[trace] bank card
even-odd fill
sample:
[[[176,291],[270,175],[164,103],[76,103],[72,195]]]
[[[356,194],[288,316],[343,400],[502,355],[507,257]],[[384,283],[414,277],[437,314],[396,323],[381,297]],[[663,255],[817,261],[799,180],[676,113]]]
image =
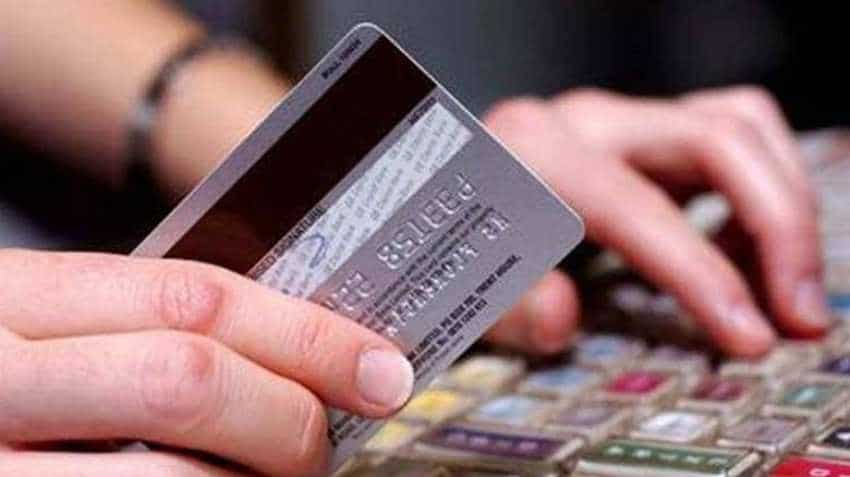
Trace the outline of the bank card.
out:
[[[137,249],[134,255],[188,259],[212,263],[247,276],[284,293],[319,303],[395,341],[414,366],[418,391],[462,353],[545,272],[553,267],[583,238],[582,221],[531,172],[489,134],[473,116],[383,32],[371,24],[356,27],[232,152]],[[379,428],[376,422],[332,409],[329,415],[334,469],[351,456]]]

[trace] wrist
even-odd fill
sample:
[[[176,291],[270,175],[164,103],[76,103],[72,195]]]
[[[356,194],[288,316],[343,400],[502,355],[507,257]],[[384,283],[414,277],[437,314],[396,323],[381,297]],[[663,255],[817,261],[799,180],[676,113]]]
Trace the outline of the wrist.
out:
[[[150,165],[155,178],[167,194],[177,198],[189,190],[221,161],[281,99],[289,87],[288,82],[274,71],[262,58],[243,49],[215,49],[204,53],[184,66],[175,76],[160,106],[160,110],[150,136]]]

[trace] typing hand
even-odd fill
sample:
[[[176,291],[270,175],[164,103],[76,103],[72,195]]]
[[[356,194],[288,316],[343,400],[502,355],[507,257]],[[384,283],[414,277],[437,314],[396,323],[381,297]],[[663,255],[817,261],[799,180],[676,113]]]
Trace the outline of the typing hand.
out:
[[[700,92],[671,100],[630,98],[598,90],[577,90],[549,100],[514,99],[497,106],[485,119],[491,128],[585,218],[589,239],[618,253],[651,281],[673,294],[725,351],[736,356],[754,356],[764,353],[776,339],[774,327],[797,337],[822,334],[832,323],[825,301],[815,202],[792,134],[774,100],[760,89],[741,87]],[[578,300],[571,281],[558,272],[548,277],[489,334],[494,340],[528,350],[554,352],[564,348],[578,319]],[[700,235],[687,224],[679,205],[706,189],[719,191],[732,203],[733,219],[714,241]],[[736,262],[722,245],[744,236],[751,245],[755,259]],[[758,279],[748,281],[743,272],[751,263],[757,265]],[[763,294],[764,308],[757,304]]]

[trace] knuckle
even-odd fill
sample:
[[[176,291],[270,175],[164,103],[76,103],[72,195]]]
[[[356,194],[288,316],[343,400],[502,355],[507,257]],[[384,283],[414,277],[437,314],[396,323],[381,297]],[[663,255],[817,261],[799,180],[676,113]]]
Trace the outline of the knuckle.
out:
[[[749,285],[733,262],[728,259],[716,246],[706,241],[700,241],[696,252],[692,253],[690,265],[686,266],[677,276],[675,287],[682,296],[690,296],[699,300],[705,296],[717,297],[721,298],[720,302],[744,302],[750,299]]]
[[[644,107],[661,108],[667,105],[659,101],[637,100],[619,93],[596,88],[577,88],[557,96],[554,101],[555,106],[564,131],[574,140],[578,140],[597,149],[607,151],[609,155],[619,155],[623,145],[618,140],[617,128],[611,125],[620,121],[629,122],[639,114]]]
[[[708,137],[716,143],[725,144],[731,141],[736,141],[749,134],[754,134],[754,130],[749,122],[735,115],[729,114],[708,114],[706,117],[706,130]]]
[[[752,299],[750,291],[746,281],[735,268],[733,265],[724,260],[722,261],[718,260],[712,268],[712,273],[706,279],[704,290],[711,292],[713,296],[721,297],[724,303],[749,303]]]
[[[503,131],[518,130],[522,131],[537,128],[546,116],[546,104],[542,99],[531,97],[522,97],[501,101],[491,108],[487,115],[487,121],[489,125],[497,130]]]
[[[285,329],[282,341],[289,350],[288,355],[292,356],[294,369],[305,371],[315,366],[316,357],[326,355],[328,350],[322,345],[333,332],[333,320],[321,312],[303,311],[311,316],[301,315],[302,319],[294,320],[287,320],[288,325]]]
[[[596,119],[604,120],[608,116],[632,105],[627,97],[612,92],[597,88],[584,87],[571,90],[561,94],[554,99],[557,108],[569,118],[583,118],[569,123],[574,127],[583,126],[588,127],[584,123],[596,122]]]
[[[753,125],[744,119],[732,114],[714,114],[703,114],[698,120],[699,127],[692,128],[693,135],[689,139],[688,143],[694,146],[700,157],[707,158],[724,156],[728,154],[742,143],[751,144],[755,141],[759,141],[759,137]]]
[[[218,351],[214,343],[202,338],[186,336],[170,336],[165,339],[153,340],[144,358],[139,385],[139,393],[143,398],[148,413],[159,422],[170,426],[174,425],[192,427],[199,425],[215,412],[219,392]]]
[[[220,282],[209,273],[203,270],[190,267],[174,267],[161,275],[157,284],[154,288],[154,308],[158,316],[168,328],[178,330],[206,334],[215,328],[220,314],[221,305],[224,301],[225,289]]]
[[[765,114],[773,114],[779,110],[778,104],[772,94],[766,89],[760,86],[754,85],[747,85],[734,88],[731,92],[732,98],[744,107],[756,113]]]
[[[726,265],[722,272],[718,274],[721,284],[721,296],[726,296],[729,303],[746,303],[752,300],[750,289],[746,281],[734,267]]]

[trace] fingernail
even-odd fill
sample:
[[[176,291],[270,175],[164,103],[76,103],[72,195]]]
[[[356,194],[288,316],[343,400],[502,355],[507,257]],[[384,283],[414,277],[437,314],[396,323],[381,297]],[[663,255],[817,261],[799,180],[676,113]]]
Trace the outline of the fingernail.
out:
[[[411,396],[414,384],[414,372],[412,367],[400,352],[377,349],[370,349],[361,354],[359,361],[357,375],[357,388],[362,398],[371,404],[395,410],[401,408]]]
[[[735,305],[731,309],[726,318],[727,324],[731,326],[739,334],[744,335],[747,339],[758,342],[760,344],[771,343],[776,340],[776,335],[774,331],[763,314],[750,305]]]
[[[798,316],[814,326],[826,328],[832,325],[834,319],[827,306],[826,297],[826,293],[821,281],[816,279],[808,279],[801,282],[797,289],[795,301],[795,310]]]

